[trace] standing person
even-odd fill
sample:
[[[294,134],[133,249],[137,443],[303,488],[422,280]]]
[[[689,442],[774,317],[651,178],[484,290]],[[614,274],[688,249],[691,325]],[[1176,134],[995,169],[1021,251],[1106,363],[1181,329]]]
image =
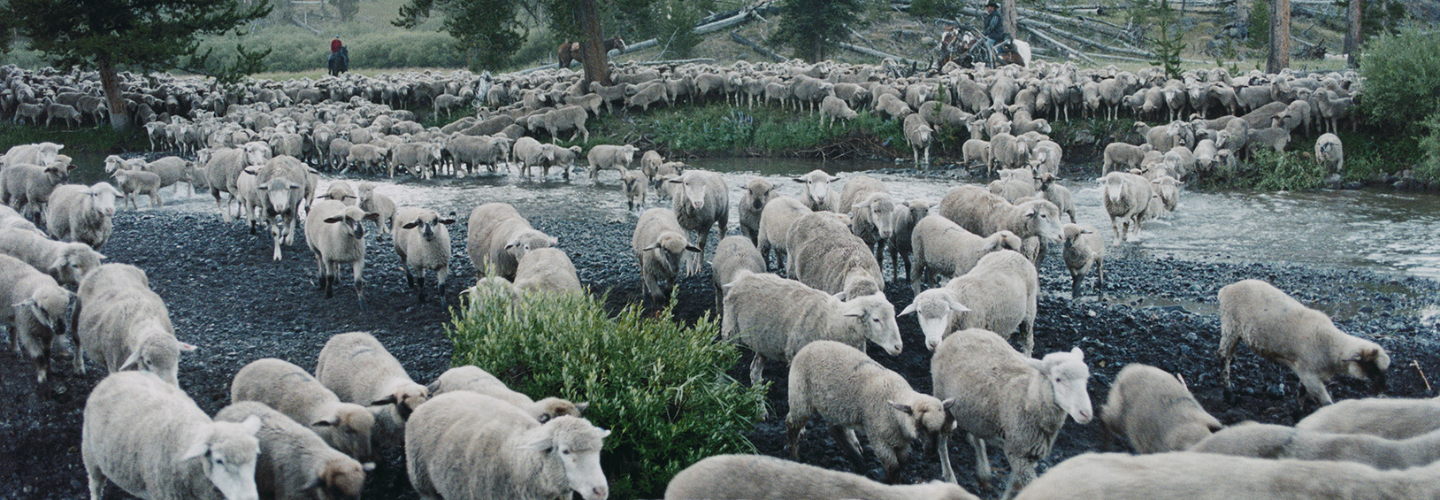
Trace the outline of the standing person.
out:
[[[987,43],[987,47],[991,49],[991,54],[996,53],[995,47],[1003,42],[1008,36],[1004,29],[1003,18],[999,10],[999,6],[994,0],[990,0],[986,6],[987,14],[984,20],[983,34]]]
[[[338,52],[343,45],[338,34],[337,34],[331,42],[330,47],[332,53]]]

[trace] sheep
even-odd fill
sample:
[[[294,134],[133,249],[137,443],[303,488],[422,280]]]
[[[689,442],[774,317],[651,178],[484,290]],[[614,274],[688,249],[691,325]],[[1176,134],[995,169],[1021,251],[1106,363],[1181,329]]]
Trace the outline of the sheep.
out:
[[[861,475],[847,473],[761,455],[719,455],[706,458],[688,467],[671,479],[664,494],[664,500],[745,500],[761,498],[861,498],[879,500],[979,500],[956,485],[937,481],[916,485],[887,485],[873,481]]]
[[[977,479],[986,488],[990,487],[991,475],[985,442],[1003,438],[1005,455],[1013,471],[1001,498],[1009,498],[1034,479],[1036,462],[1048,457],[1067,414],[1078,424],[1086,424],[1092,419],[1092,408],[1086,387],[1089,375],[1082,350],[1077,347],[1068,352],[1053,352],[1038,360],[1015,351],[1000,335],[982,329],[968,329],[949,335],[936,351],[931,363],[935,397],[945,400],[947,413],[967,436],[976,453]],[[938,444],[944,480],[953,483],[956,477],[950,464],[948,444],[949,432],[942,432]]]
[[[346,157],[345,162],[349,165],[356,166],[362,171],[369,169],[377,169],[388,162],[391,157],[392,152],[390,148],[360,143],[351,146]],[[393,178],[393,168],[390,175]]]
[[[149,172],[134,170],[117,170],[113,175],[118,185],[121,197],[126,199],[131,206],[133,210],[138,210],[138,201],[135,197],[140,194],[147,195],[150,199],[152,208],[160,207],[163,203],[158,192],[161,186],[161,179],[159,175]]]
[[[938,212],[976,235],[987,236],[1002,230],[1009,230],[1023,240],[1034,237],[1057,242],[1061,236],[1059,209],[1055,204],[1045,200],[1027,201],[1014,205],[978,186],[966,185],[953,188],[942,198]]]
[[[357,207],[350,207],[337,200],[317,200],[309,209],[305,225],[306,244],[317,259],[318,281],[327,298],[333,297],[333,290],[340,271],[339,264],[351,263],[357,300],[361,308],[365,307],[363,270],[364,272],[366,243],[362,222],[368,220],[373,222],[378,221],[379,214],[364,211]]]
[[[1028,139],[1017,137],[1007,133],[999,133],[991,136],[990,140],[991,146],[991,152],[994,164],[1002,168],[1019,168],[1028,163],[1030,153]]]
[[[7,165],[29,164],[36,165],[47,165],[56,161],[60,156],[59,152],[64,149],[65,145],[49,142],[40,142],[40,143],[17,145],[10,148],[0,159],[0,164]]]
[[[623,170],[622,176],[623,190],[626,198],[627,210],[633,211],[638,207],[644,208],[645,198],[649,184],[648,180],[645,176],[644,172],[637,170]]]
[[[69,171],[74,169],[74,166],[55,162],[43,167],[29,164],[9,165],[0,171],[0,202],[5,204],[19,211],[28,218],[39,220],[48,202],[50,193],[67,179]]]
[[[1323,407],[1296,423],[1295,428],[1300,430],[1346,434],[1364,434],[1394,440],[1407,439],[1440,430],[1440,398],[1425,399],[1383,398],[1368,398],[1342,401]]]
[[[30,231],[43,237],[47,235],[31,222],[23,217],[20,213],[9,207],[4,205],[0,205],[0,231],[11,229]]]
[[[1282,127],[1274,126],[1267,128],[1252,128],[1249,133],[1247,140],[1249,151],[1253,151],[1260,148],[1267,147],[1273,150],[1277,153],[1283,153],[1291,138],[1289,131]]]
[[[654,83],[639,86],[633,85],[625,85],[625,92],[627,96],[625,100],[626,107],[641,107],[643,111],[648,111],[648,106],[660,102],[664,101],[668,103],[668,88],[661,82],[652,82]]]
[[[78,285],[84,276],[101,265],[100,261],[106,257],[88,245],[76,242],[64,243],[52,240],[36,232],[19,228],[0,229],[0,254],[12,256],[39,270],[50,275],[61,284]]]
[[[1339,434],[1302,430],[1285,426],[1248,422],[1218,431],[1195,444],[1189,451],[1259,458],[1340,461],[1360,463],[1382,470],[1396,470],[1423,467],[1440,460],[1440,432],[1432,432],[1401,440],[1392,440],[1369,435]]]
[[[384,233],[389,234],[397,208],[394,202],[386,195],[374,191],[374,185],[368,182],[361,182],[358,186],[359,208],[367,213],[376,213],[378,217],[375,221],[377,229]]]
[[[599,454],[608,431],[595,427],[583,419],[571,416],[557,417],[542,424],[522,410],[495,398],[467,391],[455,391],[438,396],[416,411],[405,431],[406,464],[410,481],[420,495],[429,498],[510,498],[536,500],[560,498],[577,491],[585,500],[604,500],[608,495],[608,484],[600,467]]]
[[[921,165],[920,156],[920,149],[924,150],[924,164],[929,165],[929,154],[932,137],[934,131],[919,114],[912,114],[905,117],[903,124],[904,135],[912,151],[915,165]]]
[[[1035,178],[1030,168],[1021,168],[1019,169],[1006,169],[1000,171],[1000,178],[987,185],[987,189],[993,194],[998,195],[1007,202],[1014,203],[1023,198],[1035,198],[1037,193]]]
[[[259,445],[255,436],[262,426],[261,418],[247,418],[240,423],[214,422],[179,388],[147,373],[119,372],[106,377],[91,391],[85,405],[80,449],[92,500],[103,498],[107,480],[128,493],[145,498],[178,498],[212,500],[246,500],[259,499],[254,478]]]
[[[616,167],[628,168],[633,161],[637,148],[631,145],[596,145],[586,154],[589,165],[589,171],[591,179],[597,179],[599,170],[606,169],[620,169]]]
[[[655,180],[658,167],[665,162],[662,156],[657,152],[653,150],[648,150],[640,157],[640,171],[652,182]]]
[[[1110,173],[1101,179],[1103,186],[1103,201],[1115,232],[1115,243],[1120,244],[1127,240],[1132,231],[1138,236],[1140,229],[1140,222],[1150,204],[1153,193],[1152,184],[1139,175],[1119,171]]]
[[[390,178],[394,178],[394,173],[397,166],[409,171],[414,176],[429,179],[432,175],[433,165],[441,160],[443,156],[443,144],[428,142],[413,142],[398,144],[390,148],[390,160],[388,164],[388,174]]]
[[[826,127],[833,126],[835,119],[850,121],[858,116],[856,112],[852,110],[845,100],[833,95],[826,95],[821,102],[820,111],[820,120]],[[828,120],[829,123],[824,123]]]
[[[75,107],[65,104],[55,103],[51,103],[46,106],[46,112],[47,118],[46,123],[46,127],[50,126],[52,120],[56,118],[60,118],[64,121],[67,128],[73,128],[71,125],[72,119],[76,128],[82,123],[82,115]]]
[[[540,248],[526,252],[517,263],[514,285],[517,290],[532,293],[546,292],[558,294],[583,291],[573,263],[563,251],[555,248]]]
[[[911,441],[919,438],[928,443],[949,424],[942,402],[935,397],[916,392],[900,374],[882,367],[863,352],[849,345],[829,340],[814,340],[799,350],[791,362],[788,384],[789,412],[785,419],[788,443],[792,460],[798,460],[800,439],[810,419],[817,413],[831,426],[831,434],[861,475],[866,470],[855,431],[863,430],[885,471],[887,483],[896,483],[899,478],[900,464],[908,458]]]
[[[580,417],[582,412],[588,407],[588,403],[573,403],[562,398],[548,397],[536,402],[525,394],[509,389],[502,381],[472,364],[449,369],[427,386],[433,398],[446,393],[458,391],[467,391],[491,397],[514,406],[531,415],[534,419],[543,424],[555,418],[565,416]]]
[[[551,247],[557,244],[558,240],[534,229],[512,206],[502,203],[488,203],[475,208],[469,216],[466,242],[467,252],[475,269],[483,275],[504,277],[508,280],[514,280],[519,259],[532,250]]]
[[[559,133],[568,130],[573,130],[571,141],[575,140],[577,136],[583,136],[582,140],[588,142],[589,134],[584,124],[588,116],[585,108],[577,105],[571,105],[549,111],[543,115],[542,122],[544,127],[552,138],[552,144],[557,142]]]
[[[231,382],[230,395],[232,404],[250,401],[263,403],[305,426],[319,436],[329,446],[358,460],[373,461],[371,436],[376,417],[365,407],[352,403],[341,402],[337,396],[301,367],[279,359],[263,358],[247,364],[237,372]]]
[[[1319,112],[1326,121],[1326,130],[1332,133],[1338,133],[1338,121],[1342,119],[1350,119],[1353,133],[1356,120],[1351,118],[1351,110],[1354,105],[1353,97],[1340,97],[1334,91],[1327,89],[1323,93],[1319,92],[1312,94]]]
[[[64,185],[56,187],[50,196],[50,201],[45,210],[45,217],[48,233],[60,241],[84,243],[97,250],[101,250],[113,232],[112,218],[115,210],[115,198],[125,196],[108,183],[100,182],[88,187],[79,185]]]
[[[76,316],[77,355],[74,361],[76,372],[84,373],[83,359],[87,356],[104,364],[109,373],[131,369],[152,372],[169,383],[178,385],[178,358],[182,352],[194,352],[196,347],[176,339],[168,311],[162,299],[148,287],[148,279],[143,270],[126,264],[106,264],[87,274],[79,286],[78,298],[82,306]]]
[[[1079,291],[1081,282],[1093,269],[1097,272],[1096,291],[1103,287],[1104,279],[1104,265],[1105,249],[1103,239],[1099,235],[1097,229],[1089,225],[1078,225],[1073,223],[1063,226],[1064,238],[1064,249],[1062,255],[1064,262],[1072,277],[1072,301],[1080,297]]]
[[[717,247],[714,259],[712,263],[712,280],[714,284],[716,311],[723,311],[724,285],[733,281],[740,270],[745,270],[755,273],[766,273],[766,265],[765,258],[751,242],[744,236],[727,236],[720,241]]]
[[[861,175],[847,181],[839,201],[840,211],[851,215],[851,231],[871,248],[877,261],[883,257],[884,246],[894,234],[894,222],[895,204],[882,182],[872,177]]]
[[[892,219],[893,231],[889,246],[889,250],[892,266],[892,279],[898,280],[899,269],[902,265],[902,259],[907,280],[912,278],[911,272],[913,248],[912,242],[915,225],[928,215],[930,206],[926,200],[914,199],[899,203]]]
[[[909,105],[899,98],[891,94],[882,94],[876,98],[874,109],[879,117],[887,119],[891,119],[905,117],[913,113]]]
[[[938,214],[930,214],[917,223],[911,237],[911,244],[915,254],[909,274],[913,292],[918,294],[935,281],[937,276],[944,276],[946,280],[969,272],[984,255],[1004,249],[1021,251],[1022,240],[1012,232],[1004,230],[983,238],[967,231],[948,219]]]
[[[1036,177],[1040,184],[1039,191],[1043,194],[1043,198],[1057,206],[1061,213],[1067,215],[1072,223],[1076,222],[1076,207],[1070,190],[1056,182],[1056,178],[1052,173],[1047,173]]]
[[[964,163],[968,166],[973,165],[977,161],[986,166],[988,171],[993,170],[994,165],[992,155],[991,142],[975,138],[966,141],[962,146],[962,158]]]
[[[702,249],[690,243],[673,210],[658,207],[649,209],[641,214],[632,237],[632,249],[640,266],[644,293],[656,303],[662,303],[668,296],[668,288],[661,288],[660,282],[669,283],[672,287],[680,271],[681,259],[686,251],[701,253]]]
[[[1143,364],[1130,363],[1120,371],[1110,389],[1106,403],[1101,407],[1100,416],[1106,430],[1113,435],[1125,437],[1134,451],[1143,454],[1184,451],[1224,426],[1198,403],[1183,382],[1164,370]]]
[[[260,452],[256,459],[254,479],[258,492],[278,500],[307,499],[318,495],[323,498],[359,499],[364,484],[366,468],[354,459],[331,448],[312,431],[283,414],[261,403],[255,402],[238,402],[223,409],[214,417],[217,422],[242,423],[251,418],[259,418],[262,424],[256,435]]]
[[[758,234],[763,210],[768,202],[777,196],[774,190],[774,185],[768,180],[758,177],[747,182],[744,193],[739,203],[740,214],[739,219],[739,228],[742,235],[751,240],[752,245],[758,245]]]
[[[400,264],[405,273],[407,286],[416,289],[419,302],[425,303],[425,270],[435,270],[437,292],[440,296],[442,308],[449,302],[444,288],[450,270],[450,239],[448,226],[456,221],[452,218],[443,218],[434,210],[403,206],[396,211],[391,232],[395,250],[400,260]]]
[[[807,285],[827,293],[839,294],[841,298],[875,294],[883,290],[883,272],[873,254],[863,240],[853,235],[849,227],[848,217],[830,213],[815,212],[801,217],[791,226],[786,245],[788,255],[786,268],[791,277]]]
[[[804,184],[800,199],[806,207],[813,211],[832,210],[833,201],[830,195],[830,184],[839,178],[817,169],[798,177],[794,178],[795,182]]]
[[[1178,205],[1180,183],[1174,178],[1167,175],[1161,175],[1150,181],[1153,193],[1158,196],[1166,213],[1174,211]]]
[[[1315,158],[1326,168],[1328,172],[1337,173],[1343,170],[1344,164],[1344,156],[1342,143],[1336,135],[1331,133],[1325,133],[1318,138],[1315,144],[1314,149]]]
[[[330,182],[325,192],[316,196],[316,198],[323,199],[331,199],[340,201],[349,206],[359,206],[359,202],[360,198],[355,190],[349,183],[342,180],[336,180]]]
[[[693,275],[701,271],[703,258],[712,226],[718,225],[719,232],[723,235],[728,229],[728,219],[729,209],[728,188],[720,175],[712,172],[696,170],[684,172],[679,178],[670,179],[666,182],[680,188],[672,192],[673,210],[681,227],[696,234],[695,246],[701,250],[692,256],[687,267],[687,275]]]
[[[37,382],[43,385],[47,380],[50,367],[51,348],[54,337],[69,334],[77,351],[80,344],[75,322],[73,318],[79,303],[78,297],[62,287],[50,276],[42,273],[21,260],[5,255],[0,255],[0,325],[7,326],[12,350],[21,353],[32,362],[37,372]]]
[[[777,268],[788,253],[788,234],[794,223],[804,216],[813,212],[802,201],[786,196],[775,196],[772,200],[766,203],[761,215],[759,227],[756,238],[756,246],[768,263],[773,251]]]
[[[1029,161],[1027,166],[1036,172],[1037,177],[1045,175],[1053,175],[1058,174],[1063,154],[1061,147],[1055,142],[1048,140],[1040,140],[1033,146]]]
[[[272,259],[278,261],[282,259],[282,245],[294,244],[295,226],[297,217],[300,209],[313,199],[314,183],[309,174],[311,169],[298,159],[292,156],[280,155],[268,160],[264,165],[255,170],[255,187],[260,207],[263,211],[266,224],[272,237],[273,245]],[[343,199],[333,200],[345,206],[354,206]]]
[[[1435,497],[1440,491],[1440,465],[1402,471],[1380,471],[1365,465],[1346,462],[1261,459],[1202,453],[1167,453],[1137,456],[1122,454],[1086,454],[1068,460],[1052,468],[1022,493],[1020,500],[1057,500],[1105,498],[1115,500],[1135,500],[1161,498],[1184,500],[1235,498],[1260,499],[1350,499],[1397,500]]]
[[[1032,351],[1038,291],[1038,275],[1035,267],[1020,254],[1013,251],[994,250],[983,255],[968,272],[952,279],[942,287],[918,293],[912,303],[902,311],[901,315],[916,313],[929,350],[933,350],[952,332],[969,328],[983,328],[1009,338],[1017,329],[1023,334],[1022,350],[1027,356]],[[1014,245],[1014,239],[1007,238],[1006,246]]]
[[[1102,175],[1109,173],[1113,166],[1115,171],[1127,171],[1133,168],[1140,168],[1146,153],[1153,151],[1153,146],[1146,144],[1139,146],[1117,142],[1107,145],[1104,150]]]
[[[372,441],[383,447],[398,443],[403,436],[406,421],[431,398],[428,388],[413,381],[399,362],[377,339],[367,332],[351,332],[332,336],[318,355],[315,377],[326,388],[334,392],[341,401],[366,406],[382,406],[374,412],[376,425],[372,428]]]
[[[1260,280],[1244,280],[1223,287],[1218,294],[1222,334],[1218,353],[1224,361],[1224,379],[1227,395],[1230,387],[1230,365],[1238,343],[1242,341],[1262,357],[1288,366],[1298,377],[1307,397],[1323,405],[1334,403],[1324,384],[1338,373],[1358,379],[1370,378],[1376,389],[1383,388],[1390,359],[1384,348],[1373,342],[1348,335],[1339,330],[1324,313],[1305,306],[1274,286]]]

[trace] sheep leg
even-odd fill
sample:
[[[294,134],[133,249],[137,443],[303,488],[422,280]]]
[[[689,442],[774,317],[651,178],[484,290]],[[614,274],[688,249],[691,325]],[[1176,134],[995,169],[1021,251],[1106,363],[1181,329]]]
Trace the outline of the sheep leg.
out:
[[[405,273],[406,283],[408,288],[415,288],[416,284],[410,266],[402,261],[401,264],[402,268]]]
[[[1082,279],[1082,275],[1078,273],[1072,273],[1072,300],[1077,300],[1081,297],[1080,292],[1080,288]]]
[[[887,484],[900,484],[900,474],[902,470],[901,463],[903,458],[907,456],[909,451],[909,441],[901,444],[898,450],[882,444],[876,446],[876,442],[871,444],[879,461],[883,466],[885,470],[885,480]]]
[[[1295,371],[1299,377],[1301,386],[1304,393],[1301,398],[1307,397],[1323,406],[1327,406],[1333,404],[1333,400],[1328,392],[1324,382],[1314,373],[1302,373]],[[1302,405],[1304,401],[1302,398]]]
[[[992,482],[992,474],[988,458],[985,441],[967,433],[967,438],[975,452],[976,456],[976,470],[977,482],[985,489],[993,489]]]
[[[1123,241],[1121,230],[1116,217],[1111,216],[1112,228],[1115,233],[1115,243],[1118,244]]]
[[[293,214],[287,217],[285,234],[284,245],[288,246],[294,244],[296,218]]]
[[[756,353],[752,360],[750,368],[750,375],[752,386],[756,385],[763,380],[764,357],[757,353]]]
[[[801,439],[805,433],[805,428],[809,420],[809,416],[802,416],[803,412],[797,411],[793,406],[786,418],[787,436],[787,444],[790,450],[790,456],[792,461],[798,461],[799,448]]]
[[[949,453],[948,443],[951,432],[947,430],[942,430],[939,434],[936,446],[941,465],[942,476],[942,480],[954,484],[959,484],[952,468]]]
[[[864,476],[868,476],[865,462],[858,446],[858,440],[854,435],[852,431],[842,426],[836,425],[830,426],[830,432],[837,445],[841,447],[842,451],[852,463],[855,473]]]
[[[425,274],[423,269],[419,269],[419,278],[415,280],[418,286],[414,287],[417,291],[418,303],[423,304],[426,302],[425,282]]]
[[[282,260],[282,242],[285,236],[283,232],[284,227],[273,222],[273,219],[267,217],[267,225],[270,225],[270,231],[272,235],[273,247],[274,245],[272,260],[277,261]]]
[[[103,473],[98,467],[91,465],[87,465],[86,470],[91,500],[101,500],[104,496],[105,491],[107,484],[107,480]]]
[[[1034,345],[1034,310],[1032,309],[1026,319],[1021,322],[1020,329],[1024,337],[1023,352],[1027,357],[1031,356]]]
[[[1011,465],[1012,472],[1007,482],[1006,488],[1004,494],[1000,497],[1003,499],[1012,499],[1019,490],[1032,481],[1035,477],[1035,466],[1036,458],[1022,453],[1007,453],[1007,458]]]
[[[355,261],[352,265],[353,270],[354,286],[357,295],[357,299],[360,309],[366,309],[364,293],[364,283],[363,272],[365,264],[363,258]]]

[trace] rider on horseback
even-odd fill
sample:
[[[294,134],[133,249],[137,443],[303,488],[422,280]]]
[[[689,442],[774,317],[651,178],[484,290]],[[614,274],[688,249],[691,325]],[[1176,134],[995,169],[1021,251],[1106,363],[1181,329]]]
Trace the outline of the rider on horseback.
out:
[[[987,14],[984,20],[983,33],[987,46],[993,53],[997,53],[997,46],[1000,46],[1008,37],[1003,25],[1002,16],[998,10],[1000,6],[993,0],[986,4]]]

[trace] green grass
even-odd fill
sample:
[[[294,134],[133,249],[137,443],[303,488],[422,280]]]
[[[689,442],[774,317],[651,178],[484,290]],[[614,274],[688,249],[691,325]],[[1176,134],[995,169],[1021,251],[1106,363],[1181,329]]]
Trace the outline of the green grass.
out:
[[[45,142],[52,142],[66,145],[62,153],[73,156],[80,154],[99,155],[148,150],[149,143],[142,128],[133,126],[124,131],[117,131],[107,124],[99,126],[71,129],[38,127],[7,123],[0,126],[0,152],[17,145]]]

